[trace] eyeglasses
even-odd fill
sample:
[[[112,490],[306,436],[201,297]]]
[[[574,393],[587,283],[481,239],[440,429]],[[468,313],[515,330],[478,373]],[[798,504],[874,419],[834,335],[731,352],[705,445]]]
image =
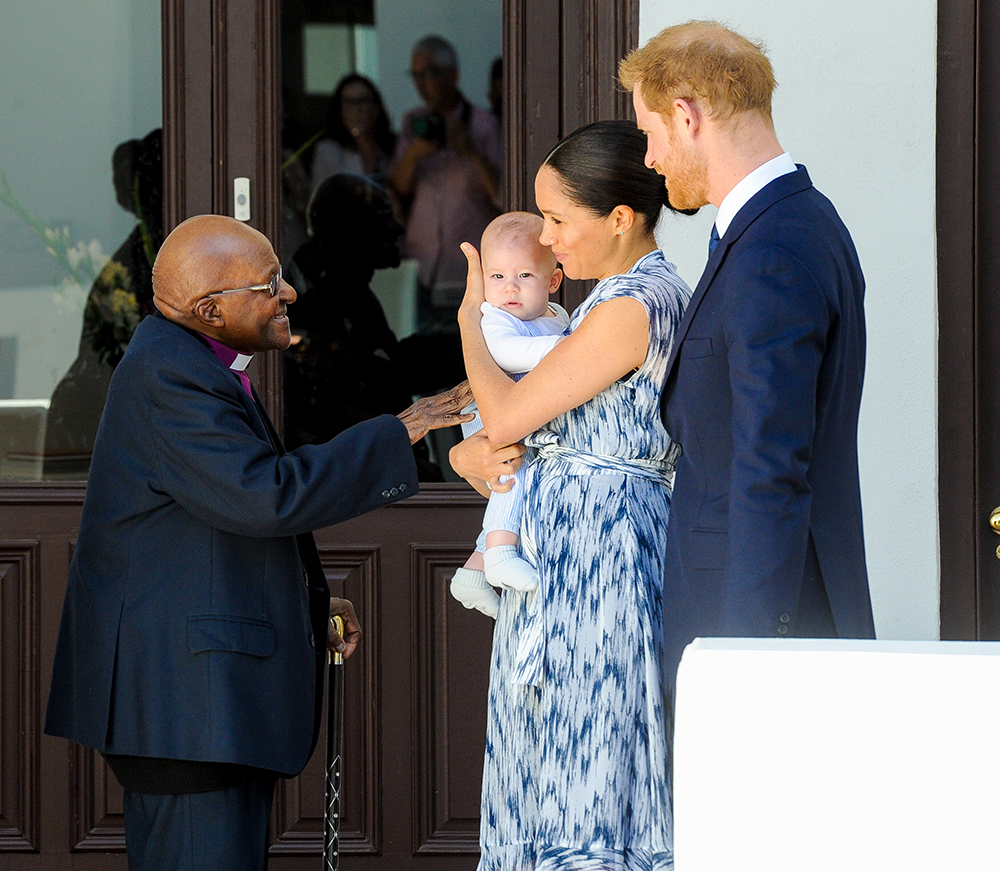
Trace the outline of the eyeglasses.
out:
[[[205,294],[206,297],[216,295],[222,295],[239,292],[248,291],[258,291],[267,290],[271,298],[277,296],[282,279],[282,273],[280,268],[268,283],[229,289],[213,291]]]

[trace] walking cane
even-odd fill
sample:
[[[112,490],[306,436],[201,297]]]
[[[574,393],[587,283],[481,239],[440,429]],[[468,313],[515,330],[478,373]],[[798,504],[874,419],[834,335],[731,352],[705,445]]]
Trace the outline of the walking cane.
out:
[[[329,667],[327,739],[326,752],[326,764],[324,842],[324,871],[339,871],[339,841],[343,717],[343,655],[332,651],[328,655]],[[330,619],[336,632],[343,637],[344,625],[341,617],[335,616]]]

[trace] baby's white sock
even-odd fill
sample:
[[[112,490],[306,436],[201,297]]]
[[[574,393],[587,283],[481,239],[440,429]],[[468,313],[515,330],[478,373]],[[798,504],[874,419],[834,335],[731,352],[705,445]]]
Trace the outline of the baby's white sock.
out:
[[[486,580],[493,586],[528,592],[538,588],[538,575],[531,565],[518,555],[517,547],[513,545],[500,545],[486,548],[484,555],[485,572]]]
[[[499,597],[496,592],[487,581],[484,572],[471,569],[459,568],[455,572],[450,584],[450,591],[453,597],[468,609],[475,609],[493,618],[497,616],[499,604]]]

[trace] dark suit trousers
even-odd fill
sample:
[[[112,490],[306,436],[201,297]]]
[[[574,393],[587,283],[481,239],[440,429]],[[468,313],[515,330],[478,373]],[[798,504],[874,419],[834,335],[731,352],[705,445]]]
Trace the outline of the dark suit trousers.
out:
[[[267,867],[269,820],[277,776],[265,774],[234,787],[210,792],[170,795],[151,795],[126,790],[124,794],[124,817],[129,871],[264,871]]]

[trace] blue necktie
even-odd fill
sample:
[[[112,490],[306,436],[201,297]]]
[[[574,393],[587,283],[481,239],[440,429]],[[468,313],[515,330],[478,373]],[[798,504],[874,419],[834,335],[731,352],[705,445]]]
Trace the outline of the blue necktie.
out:
[[[716,225],[713,224],[709,242],[709,256],[710,258],[719,244],[720,238]]]

